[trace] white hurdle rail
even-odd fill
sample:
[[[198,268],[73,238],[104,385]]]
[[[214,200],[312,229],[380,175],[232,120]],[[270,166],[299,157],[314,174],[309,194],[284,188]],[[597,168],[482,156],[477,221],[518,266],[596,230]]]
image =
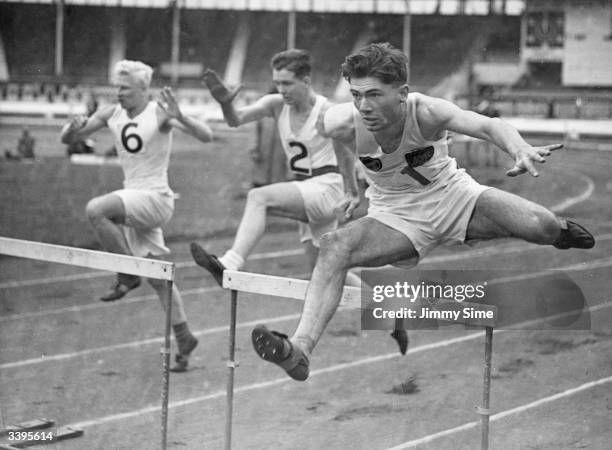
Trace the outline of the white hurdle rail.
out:
[[[227,395],[225,432],[225,450],[231,450],[234,385],[235,370],[239,363],[235,361],[236,321],[238,292],[243,292],[282,297],[304,301],[309,281],[240,271],[227,270],[223,271],[223,288],[230,290],[230,313],[229,336]],[[497,323],[497,307],[489,305],[443,299],[420,299],[413,305],[420,306],[450,307],[458,309],[470,307],[493,312],[493,319],[479,318],[460,318],[452,323],[459,323],[471,326],[485,327],[485,345],[484,368],[483,395],[482,406],[476,406],[475,410],[481,417],[481,450],[489,450],[489,433],[491,370],[493,330]],[[361,296],[362,288],[345,286],[341,297],[340,306],[355,308],[362,308]],[[435,304],[430,301],[435,300]]]
[[[171,262],[71,247],[10,238],[0,237],[0,254],[11,256],[64,264],[114,272],[123,273],[161,280],[166,282],[167,307],[165,329],[165,343],[161,352],[163,356],[163,373],[161,421],[161,449],[165,450],[167,446],[167,434],[169,387],[170,348],[172,291],[175,274],[175,264]]]

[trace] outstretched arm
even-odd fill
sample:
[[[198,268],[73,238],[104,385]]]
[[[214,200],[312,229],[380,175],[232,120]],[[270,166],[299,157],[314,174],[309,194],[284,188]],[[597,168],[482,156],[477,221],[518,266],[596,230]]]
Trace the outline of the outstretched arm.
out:
[[[197,119],[193,117],[185,116],[182,112],[170,87],[164,87],[160,93],[160,98],[157,103],[165,114],[166,118],[161,120],[163,129],[166,123],[170,127],[175,127],[203,142],[209,142],[213,140],[213,132],[206,122]]]
[[[274,117],[274,106],[278,104],[282,103],[282,97],[277,94],[266,95],[251,105],[241,108],[237,108],[233,105],[233,101],[240,90],[240,86],[233,89],[233,90],[226,86],[215,71],[207,69],[204,74],[204,82],[210,90],[211,94],[220,105],[226,122],[230,127],[237,127],[245,123],[259,120],[268,117]]]
[[[114,108],[114,105],[108,105],[107,107],[100,109],[90,117],[79,115],[74,116],[68,123],[63,126],[60,139],[63,144],[70,144],[78,140],[84,139],[96,131],[106,126],[107,121],[110,117]]]
[[[505,173],[509,176],[515,176],[528,172],[535,177],[539,175],[534,163],[544,163],[547,156],[551,155],[552,151],[562,148],[564,144],[555,144],[543,146],[532,146],[526,142],[515,128],[500,118],[490,118],[471,111],[464,110],[449,102],[441,99],[436,99],[428,97],[419,107],[419,119],[423,132],[432,135],[443,129],[457,132],[488,141],[496,145],[511,156],[515,161],[514,167]]]

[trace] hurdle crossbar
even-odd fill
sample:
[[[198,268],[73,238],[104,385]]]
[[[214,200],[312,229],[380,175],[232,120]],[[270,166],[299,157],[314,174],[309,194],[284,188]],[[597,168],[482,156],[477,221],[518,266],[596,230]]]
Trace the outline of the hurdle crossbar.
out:
[[[289,298],[304,301],[309,281],[305,280],[238,271],[224,270],[223,287],[230,290]],[[345,287],[342,296],[340,306],[346,306],[360,308],[361,302],[361,289],[356,287]]]
[[[174,263],[166,261],[161,261],[124,255],[51,244],[16,239],[0,237],[0,254],[64,264],[135,275],[169,281],[174,280]]]
[[[171,316],[173,281],[175,274],[175,264],[171,262],[71,247],[10,238],[0,237],[0,254],[23,258],[39,260],[47,262],[58,263],[95,269],[140,276],[165,281],[166,309],[165,337],[164,346],[161,350],[163,361],[162,401],[161,416],[161,450],[167,449],[167,433],[169,390],[169,384]]]
[[[309,282],[304,280],[231,270],[224,270],[222,287],[231,291],[231,300],[229,335],[229,353],[227,365],[228,369],[226,421],[225,434],[225,449],[230,450],[231,446],[234,382],[235,368],[239,366],[235,359],[235,352],[237,301],[238,292],[244,292],[265,295],[282,297],[304,301]],[[489,449],[489,433],[491,370],[493,329],[496,325],[497,317],[497,306],[466,302],[459,302],[447,299],[418,299],[412,305],[417,306],[427,306],[432,309],[447,309],[459,310],[463,308],[473,308],[483,311],[492,312],[493,318],[485,318],[460,315],[458,319],[451,322],[474,326],[485,327],[485,351],[483,393],[482,406],[476,406],[476,411],[481,417],[481,450]],[[362,308],[361,298],[362,288],[345,286],[343,290],[340,305],[352,308]]]

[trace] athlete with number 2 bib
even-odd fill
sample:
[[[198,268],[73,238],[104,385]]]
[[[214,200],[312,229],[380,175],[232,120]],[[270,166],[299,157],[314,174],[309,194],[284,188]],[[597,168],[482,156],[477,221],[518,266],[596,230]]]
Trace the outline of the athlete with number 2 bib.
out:
[[[118,103],[101,108],[90,117],[76,116],[62,129],[61,141],[67,144],[79,139],[83,139],[106,126],[113,134],[120,164],[124,173],[124,188],[92,199],[87,205],[86,213],[104,249],[109,252],[144,257],[164,258],[170,253],[165,244],[161,227],[171,218],[174,210],[174,193],[169,187],[167,174],[172,141],[172,129],[177,128],[203,142],[212,141],[212,131],[204,121],[183,115],[170,88],[162,88],[159,101],[149,101],[149,90],[153,69],[142,62],[123,60],[115,64],[113,84],[118,88]],[[181,373],[187,369],[189,355],[199,343],[188,328],[181,295],[174,283],[172,295],[171,321],[178,348],[175,366],[170,370]],[[141,284],[140,277],[120,273],[108,292],[101,297],[101,301],[116,301]],[[164,291],[165,283],[159,280],[148,279],[165,309],[167,300]]]
[[[233,270],[241,269],[246,259],[264,233],[267,214],[295,219],[300,222],[301,241],[305,243],[312,269],[316,256],[319,239],[322,234],[337,228],[336,208],[343,199],[343,186],[331,139],[320,136],[316,128],[318,117],[331,105],[325,97],[316,94],[311,85],[311,62],[309,53],[303,50],[293,49],[276,54],[271,61],[273,80],[279,93],[265,95],[251,105],[241,108],[235,108],[232,102],[239,89],[230,91],[213,71],[207,69],[204,79],[213,96],[221,105],[226,121],[232,128],[267,117],[275,118],[282,146],[287,156],[289,168],[297,181],[281,182],[249,190],[243,216],[232,247],[218,259],[213,255],[207,255],[198,244],[192,244],[192,254],[197,263],[211,271],[217,281],[221,284],[222,271],[226,268]]]

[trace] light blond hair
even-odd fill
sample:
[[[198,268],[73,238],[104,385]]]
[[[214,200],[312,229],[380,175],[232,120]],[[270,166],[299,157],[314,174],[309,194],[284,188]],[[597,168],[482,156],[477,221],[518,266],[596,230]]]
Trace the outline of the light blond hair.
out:
[[[143,88],[148,89],[150,86],[152,78],[153,70],[150,66],[139,61],[125,60],[121,60],[116,63],[113,70],[114,76],[114,82],[120,76],[125,75],[130,76],[133,81],[141,84]]]

